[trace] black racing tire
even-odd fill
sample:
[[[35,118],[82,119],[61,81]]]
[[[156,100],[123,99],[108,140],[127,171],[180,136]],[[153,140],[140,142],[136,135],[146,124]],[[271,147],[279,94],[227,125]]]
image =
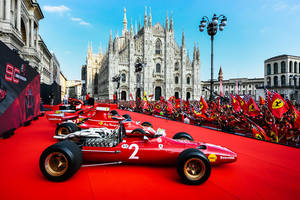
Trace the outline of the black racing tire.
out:
[[[123,114],[125,115],[121,115],[126,119],[130,119],[131,121],[131,116],[128,114]]]
[[[119,115],[117,111],[116,110],[112,110],[109,112],[113,115]]]
[[[76,126],[76,124],[70,122],[66,122],[68,123],[65,123],[58,125],[57,129],[56,127],[55,135],[65,135],[75,132],[79,130],[79,127]]]
[[[180,132],[176,133],[173,137],[173,139],[181,140],[185,140],[194,141],[193,137],[189,134],[185,132]]]
[[[177,158],[176,167],[177,167],[177,171],[183,183],[190,185],[198,185],[203,183],[210,177],[211,171],[211,167],[210,163],[208,159],[202,152],[197,149],[194,149],[190,148],[192,149],[187,149],[181,152]]]
[[[141,124],[141,125],[146,127],[150,127],[153,128],[153,125],[149,122],[146,121]]]
[[[133,134],[137,134],[146,135],[146,133],[143,129],[139,128],[135,129],[130,133]]]
[[[64,181],[68,179],[74,175],[79,169],[81,165],[82,161],[82,153],[80,148],[73,142],[66,140],[50,146],[42,152],[39,162],[39,166],[42,173],[48,180],[57,182]]]

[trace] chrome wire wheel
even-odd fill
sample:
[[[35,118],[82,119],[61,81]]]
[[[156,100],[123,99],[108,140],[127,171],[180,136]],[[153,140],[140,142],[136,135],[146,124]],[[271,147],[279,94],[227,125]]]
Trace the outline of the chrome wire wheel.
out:
[[[70,130],[66,127],[60,127],[57,132],[57,135],[66,135],[70,134]]]
[[[45,160],[45,169],[49,175],[56,177],[61,176],[65,174],[68,168],[68,160],[64,154],[60,152],[53,152],[48,155]]]
[[[206,169],[205,163],[200,159],[198,158],[191,158],[185,162],[184,167],[184,173],[186,177],[190,180],[195,181],[199,180],[204,176]]]

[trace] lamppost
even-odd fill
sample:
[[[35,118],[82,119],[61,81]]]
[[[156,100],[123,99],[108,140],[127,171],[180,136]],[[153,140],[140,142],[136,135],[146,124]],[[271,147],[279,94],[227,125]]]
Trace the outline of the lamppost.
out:
[[[213,43],[214,37],[216,34],[218,30],[218,25],[220,31],[223,31],[227,23],[227,18],[223,15],[218,16],[215,14],[214,14],[211,21],[209,19],[207,16],[204,16],[201,21],[199,27],[200,32],[203,32],[205,27],[206,27],[206,23],[208,23],[207,26],[207,32],[211,37],[211,70],[210,93],[210,100],[213,100]],[[219,20],[220,18],[221,22],[219,23],[218,19]]]
[[[118,90],[119,92],[120,82],[120,75],[114,75],[116,76],[112,77],[112,82],[116,82],[117,83],[116,92],[115,91],[116,96],[116,100],[118,100],[119,96],[118,92],[119,94]]]
[[[293,90],[293,100],[298,100],[297,96],[296,95],[296,88],[297,78],[300,76],[296,75],[291,75],[289,76],[290,80],[290,83],[292,78],[294,81],[293,87],[294,85]]]
[[[141,85],[141,73],[143,69],[145,66],[146,65],[139,62],[135,64],[135,71],[137,74],[138,77],[137,84],[138,82],[137,87],[137,92],[139,89],[139,95],[141,91],[141,89],[140,91]],[[137,96],[136,94],[136,98],[137,100]]]

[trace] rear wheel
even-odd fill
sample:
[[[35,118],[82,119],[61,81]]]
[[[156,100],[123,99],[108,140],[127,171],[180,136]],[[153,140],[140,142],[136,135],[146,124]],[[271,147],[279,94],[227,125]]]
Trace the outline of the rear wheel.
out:
[[[176,133],[173,137],[173,139],[181,140],[185,140],[194,141],[193,137],[189,134],[185,132],[180,132]]]
[[[201,152],[197,149],[187,149],[180,153],[180,154],[177,159],[177,171],[182,180],[185,184],[194,185],[198,185],[204,182],[209,178],[211,171],[211,167],[208,158]]]
[[[73,132],[75,132],[79,130],[79,128],[75,125],[77,124],[71,123],[67,122],[69,123],[64,123],[59,125],[56,129],[55,134],[58,135],[67,135]]]
[[[59,142],[51,146],[44,150],[40,157],[39,166],[42,173],[46,178],[52,181],[62,181],[66,180],[71,177],[77,172],[81,165],[82,159],[82,153],[79,147],[73,142],[67,140],[65,141]]]
[[[150,127],[153,128],[153,125],[149,122],[146,121],[141,124],[141,125],[146,127]]]

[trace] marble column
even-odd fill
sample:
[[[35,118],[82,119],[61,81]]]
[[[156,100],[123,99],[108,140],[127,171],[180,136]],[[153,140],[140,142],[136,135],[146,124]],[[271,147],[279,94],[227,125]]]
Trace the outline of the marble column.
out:
[[[16,26],[18,31],[21,31],[21,0],[17,0],[17,10],[16,13],[17,11],[16,18],[17,16],[16,24],[17,22]]]
[[[5,0],[5,20],[8,20],[9,22],[10,18],[10,13],[11,1],[9,0]]]
[[[34,20],[32,19],[30,19],[30,47],[34,47],[34,36],[33,38],[34,32]]]
[[[38,50],[38,30],[39,30],[37,25],[35,36],[36,34],[36,38],[35,45],[36,50]]]
[[[30,39],[29,34],[30,33],[29,28],[30,28],[29,23],[29,18],[26,23],[26,44],[25,44],[28,48],[30,43],[28,42],[30,42],[29,39]]]

